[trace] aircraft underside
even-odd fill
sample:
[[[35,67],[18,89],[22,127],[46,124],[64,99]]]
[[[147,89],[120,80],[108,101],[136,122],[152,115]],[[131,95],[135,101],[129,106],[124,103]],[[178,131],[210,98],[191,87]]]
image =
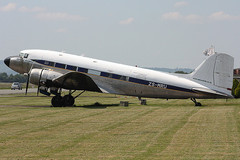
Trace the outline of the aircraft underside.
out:
[[[190,98],[195,104],[196,106],[200,106],[201,104],[194,99],[199,99],[210,98],[208,99],[215,98],[225,98],[224,96],[214,95],[215,94],[212,95],[208,93],[207,94],[193,91],[193,90],[181,88],[175,88],[179,90],[177,90],[165,88],[156,87],[128,82],[107,78],[102,77],[93,75],[88,76],[90,77],[99,89],[97,87],[96,90],[90,90],[93,91],[98,92],[102,92],[114,94],[124,95],[140,97],[152,98],[171,99],[186,99]],[[71,93],[72,88],[63,88],[66,89],[70,89],[69,94],[63,97],[61,97],[61,92],[58,92],[55,97],[53,97],[52,101],[52,105],[55,106],[72,106],[74,103],[74,99],[78,97],[79,95],[75,97],[72,96],[72,91]],[[73,88],[78,88],[73,83],[75,82],[71,81]],[[70,86],[72,85],[65,83],[65,85]],[[84,86],[86,87],[85,90],[88,90],[88,87]]]
[[[223,96],[206,93],[204,93],[196,92],[190,89],[182,88],[178,87],[166,88],[155,87],[147,85],[138,84],[129,82],[121,81],[99,77],[95,77],[91,76],[99,87],[103,89],[109,93],[116,94],[133,96],[140,97],[152,98],[173,99],[184,99],[193,98],[202,99],[207,98],[211,99],[220,98],[227,98]]]

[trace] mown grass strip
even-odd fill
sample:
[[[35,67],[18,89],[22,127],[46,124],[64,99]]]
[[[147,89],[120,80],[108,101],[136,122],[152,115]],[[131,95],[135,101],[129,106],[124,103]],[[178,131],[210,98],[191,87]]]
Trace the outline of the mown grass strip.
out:
[[[67,120],[61,121],[57,120],[56,122],[47,124],[47,125],[42,126],[35,128],[37,127],[32,127],[27,129],[21,130],[16,133],[12,136],[5,137],[2,139],[0,135],[0,142],[2,142],[2,143],[11,139],[15,139],[18,138],[23,135],[25,136],[28,134],[30,134],[36,132],[43,131],[51,129],[58,128],[59,126],[63,126],[74,121],[90,117],[97,116],[101,114],[103,114],[108,111],[102,111],[100,112],[84,115],[81,117],[72,117],[74,118],[68,117],[68,119]],[[54,116],[55,114],[55,118],[58,114],[62,113],[67,114],[67,112],[71,112],[73,111],[72,109],[62,108],[63,109],[59,109],[54,112],[50,113],[43,113],[39,115],[30,116],[22,118],[22,117],[16,119],[3,122],[1,123],[0,121],[0,127],[4,127],[4,125],[11,124],[18,125],[22,125],[22,121],[25,121],[30,119],[43,118],[48,118],[48,116]],[[41,138],[40,136],[39,138]]]
[[[167,101],[163,100],[149,99],[148,106],[140,106],[136,98],[129,97],[125,98],[132,104],[128,107],[121,107],[114,105],[122,98],[95,95],[92,93],[86,96],[80,97],[78,103],[85,106],[74,108],[54,108],[46,107],[47,99],[40,96],[37,101],[31,101],[32,97],[26,98],[30,104],[44,107],[4,107],[0,108],[2,115],[0,117],[5,124],[1,126],[0,135],[1,139],[7,139],[2,143],[0,140],[0,159],[157,159],[167,157],[171,159],[192,159],[196,158],[203,159],[228,159],[236,159],[239,154],[240,117],[239,100],[201,100],[205,105],[205,107],[199,108],[195,108],[191,102],[187,100],[173,100]],[[102,106],[94,106],[95,101],[101,102]],[[23,101],[24,97],[16,97],[20,99],[11,103]],[[188,136],[184,130],[188,130]],[[180,143],[181,138],[185,138]],[[202,145],[198,149],[197,145]],[[225,132],[228,135],[224,136]],[[50,114],[55,112],[57,114]]]
[[[106,131],[111,130],[126,124],[129,123],[134,120],[139,118],[143,116],[151,113],[160,109],[161,108],[154,108],[152,109],[147,111],[143,111],[132,117],[128,117],[125,119],[119,122],[112,124],[111,125],[106,127],[102,129],[102,131]]]
[[[194,114],[198,112],[198,109],[193,109],[182,117],[177,123],[172,123],[175,125],[170,126],[165,130],[158,135],[159,136],[155,138],[155,142],[151,145],[147,147],[146,151],[144,151],[138,155],[137,155],[132,159],[136,160],[141,159],[145,159],[150,157],[155,153],[159,153],[163,151],[170,143],[173,137],[177,132],[180,129],[188,122],[189,117],[193,116]]]

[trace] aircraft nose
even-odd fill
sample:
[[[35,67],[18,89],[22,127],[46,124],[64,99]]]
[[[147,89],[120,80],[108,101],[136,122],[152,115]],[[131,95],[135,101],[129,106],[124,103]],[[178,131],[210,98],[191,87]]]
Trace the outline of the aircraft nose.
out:
[[[4,61],[4,62],[9,68],[10,61],[10,57],[7,57]]]

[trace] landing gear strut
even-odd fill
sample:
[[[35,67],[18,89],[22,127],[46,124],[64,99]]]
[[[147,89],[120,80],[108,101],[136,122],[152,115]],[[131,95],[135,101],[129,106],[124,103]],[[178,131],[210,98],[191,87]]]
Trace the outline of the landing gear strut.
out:
[[[71,91],[70,89],[69,94],[62,97],[61,94],[61,90],[60,88],[60,93],[59,93],[55,96],[52,98],[51,102],[53,107],[60,107],[73,106],[75,102],[75,98],[79,97],[81,94],[85,92],[86,91],[82,91],[81,93],[74,97],[72,95],[76,90],[72,92]]]
[[[195,106],[201,106],[203,105],[199,102],[197,102],[195,98],[191,98],[191,99],[195,104]]]

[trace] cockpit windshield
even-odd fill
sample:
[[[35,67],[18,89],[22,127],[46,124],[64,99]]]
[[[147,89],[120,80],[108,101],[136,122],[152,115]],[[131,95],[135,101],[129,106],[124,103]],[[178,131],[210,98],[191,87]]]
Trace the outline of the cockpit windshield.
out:
[[[29,54],[25,53],[21,53],[20,52],[19,57],[24,58],[28,58]]]
[[[28,58],[28,55],[30,54],[25,53],[24,56],[24,58]]]

